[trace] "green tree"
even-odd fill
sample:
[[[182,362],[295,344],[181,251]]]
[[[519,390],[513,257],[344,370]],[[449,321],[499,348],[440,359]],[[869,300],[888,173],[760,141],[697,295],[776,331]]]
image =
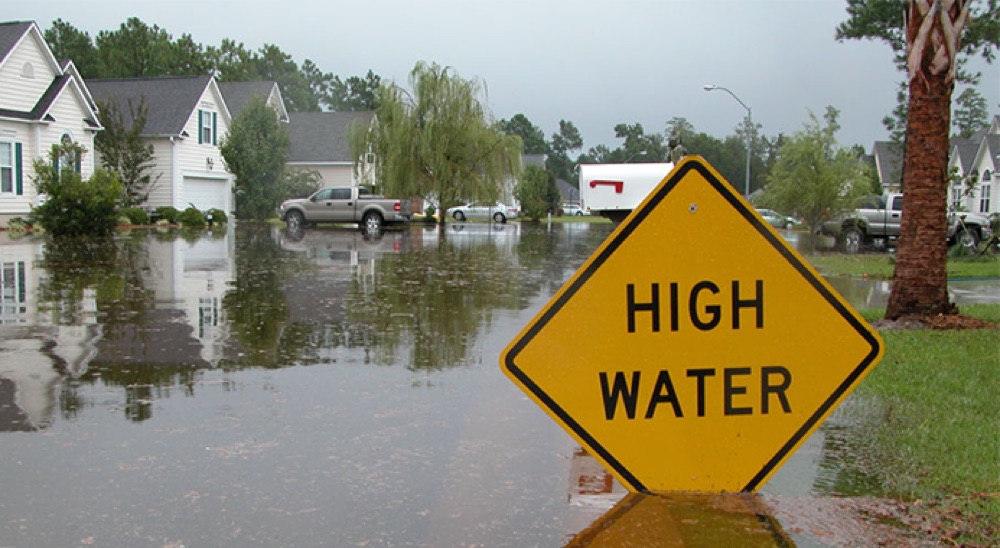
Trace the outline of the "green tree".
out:
[[[369,70],[364,77],[352,76],[342,80],[335,75],[332,79],[328,95],[323,98],[324,105],[335,111],[362,111],[377,110],[379,106],[379,90],[382,84],[381,77]]]
[[[950,302],[947,289],[946,253],[949,129],[951,124],[950,109],[955,81],[974,80],[977,76],[963,73],[961,55],[980,55],[990,63],[1000,45],[1000,4],[994,0],[983,2],[960,0],[944,3],[925,0],[848,0],[848,20],[838,25],[837,39],[875,39],[887,42],[896,54],[897,65],[907,70],[907,119],[903,167],[904,211],[892,288],[886,310],[886,317],[893,320],[906,315],[930,315],[956,313],[958,309]]]
[[[138,78],[155,77],[173,74],[172,60],[174,60],[172,38],[168,32],[155,25],[151,27],[135,17],[130,17],[116,31],[100,31],[95,40],[101,71],[100,78]]]
[[[777,160],[770,174],[761,199],[762,205],[799,217],[811,228],[818,226],[826,215],[838,215],[854,206],[856,198],[869,191],[868,178],[852,149],[839,147],[835,136],[840,127],[838,123],[839,111],[828,105],[824,118],[825,126],[810,112],[810,120],[801,131],[786,139],[779,152]]]
[[[553,212],[559,207],[560,196],[554,175],[539,166],[527,166],[514,192],[515,196],[521,205],[522,215],[527,218],[537,220],[548,213]]]
[[[988,107],[986,99],[972,87],[966,87],[955,101],[955,107],[952,120],[954,129],[960,138],[969,138],[988,125]]]
[[[848,19],[838,25],[835,36],[838,41],[850,39],[869,39],[882,41],[888,44],[893,51],[895,64],[900,71],[907,72],[907,45],[905,31],[905,17],[907,0],[847,0]],[[961,83],[976,85],[981,77],[980,73],[970,73],[964,70],[967,58],[978,54],[989,63],[994,59],[995,51],[1000,45],[1000,6],[996,0],[961,0],[962,7],[968,9],[968,15],[960,41],[956,50],[955,79]],[[903,142],[906,132],[908,113],[908,82],[901,82],[897,94],[897,103],[892,112],[881,120],[894,142]],[[914,4],[929,8],[933,2],[922,0]]]
[[[549,155],[546,160],[547,167],[557,179],[565,180],[574,186],[578,185],[578,177],[577,166],[579,162],[572,159],[570,154],[583,148],[584,143],[579,131],[572,122],[560,119],[558,132],[553,133],[548,144]]]
[[[277,45],[265,44],[253,58],[253,64],[256,69],[253,79],[273,81],[278,82],[289,111],[306,112],[319,110],[319,98],[313,91],[308,81],[290,55],[282,51]]]
[[[101,72],[96,48],[89,35],[61,19],[56,19],[50,28],[44,31],[43,37],[57,60],[69,59],[73,61],[78,71],[85,77],[93,77]]]
[[[95,147],[100,156],[102,166],[116,174],[122,186],[122,192],[118,203],[123,207],[135,206],[145,202],[159,179],[159,175],[154,179],[150,172],[155,166],[153,145],[144,142],[142,137],[147,119],[148,107],[145,102],[145,98],[140,98],[138,105],[129,100],[127,114],[122,112],[121,106],[116,99],[98,103],[102,126],[104,130],[98,133],[95,139]]]
[[[37,158],[33,163],[35,175],[34,183],[39,194],[44,194],[49,197],[44,203],[32,210],[32,214],[43,227],[54,236],[107,235],[113,232],[117,225],[117,202],[121,192],[121,186],[113,173],[99,168],[88,181],[84,181],[79,171],[79,162],[86,149],[75,143],[64,143],[52,147],[48,162]]]
[[[498,122],[499,129],[509,135],[516,135],[520,137],[522,142],[524,154],[544,154],[548,152],[548,146],[545,140],[545,136],[543,131],[532,123],[524,114],[515,114],[510,120],[503,119]]]
[[[381,192],[403,196],[419,196],[444,210],[465,200],[493,200],[498,198],[504,185],[520,173],[520,139],[499,132],[482,100],[484,86],[477,80],[465,80],[446,67],[419,62],[410,74],[411,93],[394,84],[382,86],[377,124],[371,127],[358,125],[349,130],[352,155],[356,157],[371,152],[376,159],[374,170]]]
[[[265,219],[273,214],[276,206],[283,197],[283,190],[280,184],[286,161],[290,140],[287,128],[280,124],[274,111],[262,97],[254,97],[233,121],[228,134],[219,147],[229,171],[236,175],[236,211],[238,217],[252,219]]]

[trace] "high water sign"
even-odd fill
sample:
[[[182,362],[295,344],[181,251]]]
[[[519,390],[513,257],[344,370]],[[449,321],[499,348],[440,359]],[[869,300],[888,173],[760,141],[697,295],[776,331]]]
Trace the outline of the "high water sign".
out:
[[[754,491],[762,485],[863,379],[882,356],[883,344],[877,333],[826,282],[711,166],[698,156],[682,160],[610,236],[508,346],[499,359],[503,372],[627,487],[638,492],[690,491],[695,492]]]

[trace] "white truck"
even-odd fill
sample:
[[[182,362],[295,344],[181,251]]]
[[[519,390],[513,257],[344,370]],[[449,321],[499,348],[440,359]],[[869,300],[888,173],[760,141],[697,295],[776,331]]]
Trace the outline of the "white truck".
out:
[[[580,164],[579,169],[579,188],[582,207],[593,215],[600,215],[618,223],[624,220],[666,176],[674,167],[674,163],[637,163],[633,164]]]

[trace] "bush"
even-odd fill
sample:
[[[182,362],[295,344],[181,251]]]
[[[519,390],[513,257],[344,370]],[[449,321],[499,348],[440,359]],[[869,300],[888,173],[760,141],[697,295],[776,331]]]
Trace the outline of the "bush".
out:
[[[206,223],[205,215],[201,211],[194,207],[189,207],[178,215],[177,220],[180,224],[186,227],[203,227]]]
[[[131,207],[129,208],[125,208],[121,213],[123,216],[128,218],[129,222],[128,224],[137,225],[148,225],[150,222],[149,216],[143,208],[137,207]]]
[[[41,205],[33,209],[32,214],[36,221],[55,236],[92,234],[97,236],[110,234],[115,230],[118,221],[117,200],[121,192],[121,186],[115,174],[99,168],[86,182],[72,169],[72,165],[67,165],[57,173],[52,164],[36,159],[34,167],[37,175],[35,181],[39,194],[48,194],[48,199]],[[53,155],[63,154],[54,151]]]
[[[213,208],[205,212],[206,218],[210,218],[212,224],[225,224],[228,222],[228,218],[226,214],[223,210],[217,208]]]
[[[31,227],[25,220],[19,217],[17,217],[8,221],[8,225],[7,227],[9,238],[15,238],[23,236],[27,234]]]
[[[160,206],[155,209],[153,215],[159,220],[165,220],[169,223],[174,224],[178,222],[178,218],[181,212],[172,206]]]

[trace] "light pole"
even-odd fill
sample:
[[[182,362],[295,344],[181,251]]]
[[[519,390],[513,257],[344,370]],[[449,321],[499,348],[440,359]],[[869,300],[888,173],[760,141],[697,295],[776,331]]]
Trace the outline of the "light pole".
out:
[[[745,181],[745,196],[749,201],[750,193],[750,167],[751,149],[752,121],[751,108],[748,106],[737,96],[730,90],[726,88],[712,84],[707,84],[702,87],[706,91],[711,91],[720,90],[724,91],[734,98],[747,112],[747,126],[745,127],[746,135],[746,158]]]

